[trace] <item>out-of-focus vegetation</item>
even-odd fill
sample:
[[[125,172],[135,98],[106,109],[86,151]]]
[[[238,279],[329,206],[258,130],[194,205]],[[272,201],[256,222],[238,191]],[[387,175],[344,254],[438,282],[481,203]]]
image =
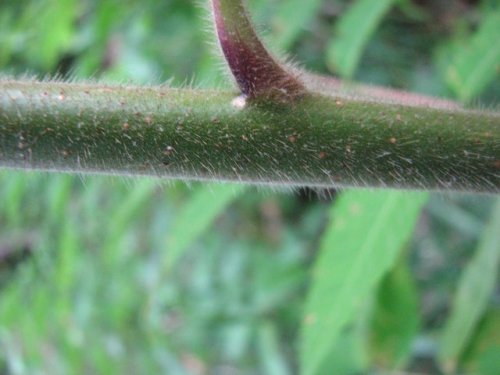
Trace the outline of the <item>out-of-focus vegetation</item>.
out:
[[[0,176],[0,374],[157,373],[174,374],[381,374],[397,369],[405,373],[497,374],[500,367],[500,308],[498,270],[500,251],[500,204],[498,198],[485,196],[392,192],[343,192],[303,190],[280,192],[275,189],[196,183],[190,185],[156,180],[1,171]],[[252,0],[249,6],[268,43],[275,51],[286,52],[311,70],[336,74],[362,81],[454,98],[481,106],[496,106],[500,92],[498,73],[500,61],[500,3],[496,0],[383,1],[295,0]],[[6,74],[160,84],[231,88],[220,61],[212,54],[216,49],[203,2],[180,0],[32,0],[0,1],[0,70]]]

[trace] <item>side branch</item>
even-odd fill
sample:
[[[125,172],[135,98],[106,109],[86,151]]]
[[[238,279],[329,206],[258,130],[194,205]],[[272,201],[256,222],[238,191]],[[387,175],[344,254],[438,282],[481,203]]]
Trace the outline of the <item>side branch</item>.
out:
[[[324,96],[307,96],[284,109],[255,106],[240,108],[232,105],[233,93],[155,88],[125,88],[94,85],[8,81],[0,81],[0,167],[130,175],[150,175],[172,178],[242,181],[257,184],[280,184],[330,187],[349,186],[384,187],[471,191],[500,193],[500,115],[492,113],[407,106]]]
[[[241,0],[212,0],[212,9],[218,40],[227,63],[242,93],[251,99],[287,101],[303,95],[306,90],[302,83],[290,72],[273,58],[266,49],[256,34],[251,23],[246,9]]]
[[[243,95],[256,102],[273,102],[277,104],[289,103],[310,94],[318,94],[339,97],[355,98],[362,100],[396,104],[447,109],[459,109],[458,103],[451,101],[388,88],[345,82],[336,78],[317,75],[282,64],[269,53],[259,38],[253,26],[243,0],[211,0],[214,22],[218,40],[227,63]]]

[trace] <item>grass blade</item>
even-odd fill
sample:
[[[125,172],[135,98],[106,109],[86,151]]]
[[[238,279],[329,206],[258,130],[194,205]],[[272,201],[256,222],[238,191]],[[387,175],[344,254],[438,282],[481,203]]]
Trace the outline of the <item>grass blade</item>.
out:
[[[334,71],[335,71],[345,78],[351,78],[355,72],[363,52],[365,46],[371,36],[384,16],[392,7],[394,0],[381,0],[377,1],[369,0],[357,0],[342,17],[335,26],[335,32],[333,37],[329,44],[327,52],[327,61]]]
[[[463,352],[488,305],[489,300],[496,286],[500,256],[500,202],[497,198],[490,221],[486,228],[475,253],[460,279],[450,316],[444,327],[440,351],[438,358],[441,366],[448,373],[452,373],[456,368]]]
[[[476,32],[466,44],[464,49],[464,43],[457,44],[452,57],[452,61],[446,72],[446,81],[459,99],[465,102],[469,101],[475,97],[490,83],[498,76],[498,67],[500,63],[500,7],[495,11],[485,13],[484,18]]]
[[[280,345],[278,331],[272,323],[268,322],[264,322],[258,327],[257,336],[258,348],[261,361],[261,367],[264,371],[263,373],[270,375],[285,375],[290,374],[290,370],[288,367],[284,354]]]
[[[163,269],[167,273],[172,268],[183,253],[213,222],[218,215],[235,199],[244,191],[243,185],[221,184],[206,184],[201,186],[190,198],[181,210],[176,218],[167,238],[165,261]]]
[[[371,327],[371,342],[372,356],[377,367],[388,369],[400,369],[404,367],[411,354],[412,342],[418,331],[420,320],[418,306],[419,302],[418,293],[409,266],[407,256],[403,256],[382,282],[379,289]]]
[[[496,375],[500,366],[500,307],[496,306],[488,310],[478,326],[476,332],[463,356],[462,366],[468,373],[486,375]]]
[[[370,364],[367,344],[369,320],[373,302],[370,297],[366,305],[368,306],[363,306],[358,313],[355,320],[347,327],[342,331],[332,349],[323,363],[317,373],[322,374],[348,375],[357,374],[366,374]]]
[[[345,326],[354,319],[359,306],[370,296],[385,273],[392,268],[403,246],[411,235],[422,207],[428,198],[428,194],[386,191],[368,192],[353,191],[342,195],[332,209],[331,216],[333,220],[323,238],[319,254],[314,269],[312,284],[306,305],[306,311],[302,334],[301,359],[302,370],[305,375],[314,375],[336,342]]]
[[[119,204],[111,215],[109,219],[110,226],[108,235],[105,243],[103,247],[105,253],[110,252],[110,253],[119,254],[116,249],[119,244],[119,242],[125,238],[125,234],[130,227],[146,209],[148,204],[153,200],[154,191],[156,190],[158,186],[157,181],[150,179],[142,179],[130,190],[123,202]]]
[[[302,0],[289,0],[281,3],[275,18],[273,21],[274,30],[277,35],[276,40],[277,45],[284,50],[289,50],[305,27],[310,23],[318,11],[324,0],[310,0],[306,1]]]

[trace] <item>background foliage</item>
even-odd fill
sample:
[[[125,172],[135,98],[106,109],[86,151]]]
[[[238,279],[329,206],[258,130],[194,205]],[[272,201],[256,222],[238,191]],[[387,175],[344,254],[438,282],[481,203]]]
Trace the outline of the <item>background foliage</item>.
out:
[[[410,373],[454,373],[494,375],[500,366],[500,306],[498,276],[500,249],[500,205],[496,197],[398,192],[347,192],[298,190],[288,192],[231,185],[185,184],[147,179],[57,175],[1,171],[0,176],[0,374],[137,373],[196,374],[329,374],[384,373],[396,369]],[[500,89],[498,70],[500,62],[500,5],[497,0],[469,1],[396,0],[392,1],[289,0],[249,0],[254,18],[275,51],[288,53],[311,70],[424,93],[451,97],[489,107],[497,105]],[[0,70],[9,74],[30,74],[156,84],[171,80],[170,84],[229,88],[228,79],[213,51],[205,7],[194,1],[0,0]]]

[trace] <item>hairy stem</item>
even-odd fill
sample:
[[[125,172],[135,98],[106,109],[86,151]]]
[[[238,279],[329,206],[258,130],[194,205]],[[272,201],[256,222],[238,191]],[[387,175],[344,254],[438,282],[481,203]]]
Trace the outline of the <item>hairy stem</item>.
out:
[[[255,33],[245,8],[241,1],[229,0],[213,0],[212,5],[214,20],[218,39],[225,58],[242,93],[252,99],[258,98],[284,100],[293,99],[305,93],[305,88],[293,74],[289,72],[274,59],[265,48]]]
[[[500,115],[491,113],[416,107],[310,95],[289,106],[234,106],[232,93],[175,89],[119,87],[96,85],[27,82],[3,80],[0,84],[0,167],[136,175],[151,175],[170,178],[209,179],[250,182],[257,184],[283,184],[317,186],[360,186],[458,190],[500,193]]]
[[[344,82],[336,78],[316,75],[287,66],[271,56],[258,37],[252,24],[243,0],[212,0],[213,17],[219,42],[227,63],[242,93],[255,102],[263,102],[271,100],[277,102],[291,102],[311,93],[346,98],[355,98],[387,103],[438,108],[460,108],[455,102],[388,88]]]

